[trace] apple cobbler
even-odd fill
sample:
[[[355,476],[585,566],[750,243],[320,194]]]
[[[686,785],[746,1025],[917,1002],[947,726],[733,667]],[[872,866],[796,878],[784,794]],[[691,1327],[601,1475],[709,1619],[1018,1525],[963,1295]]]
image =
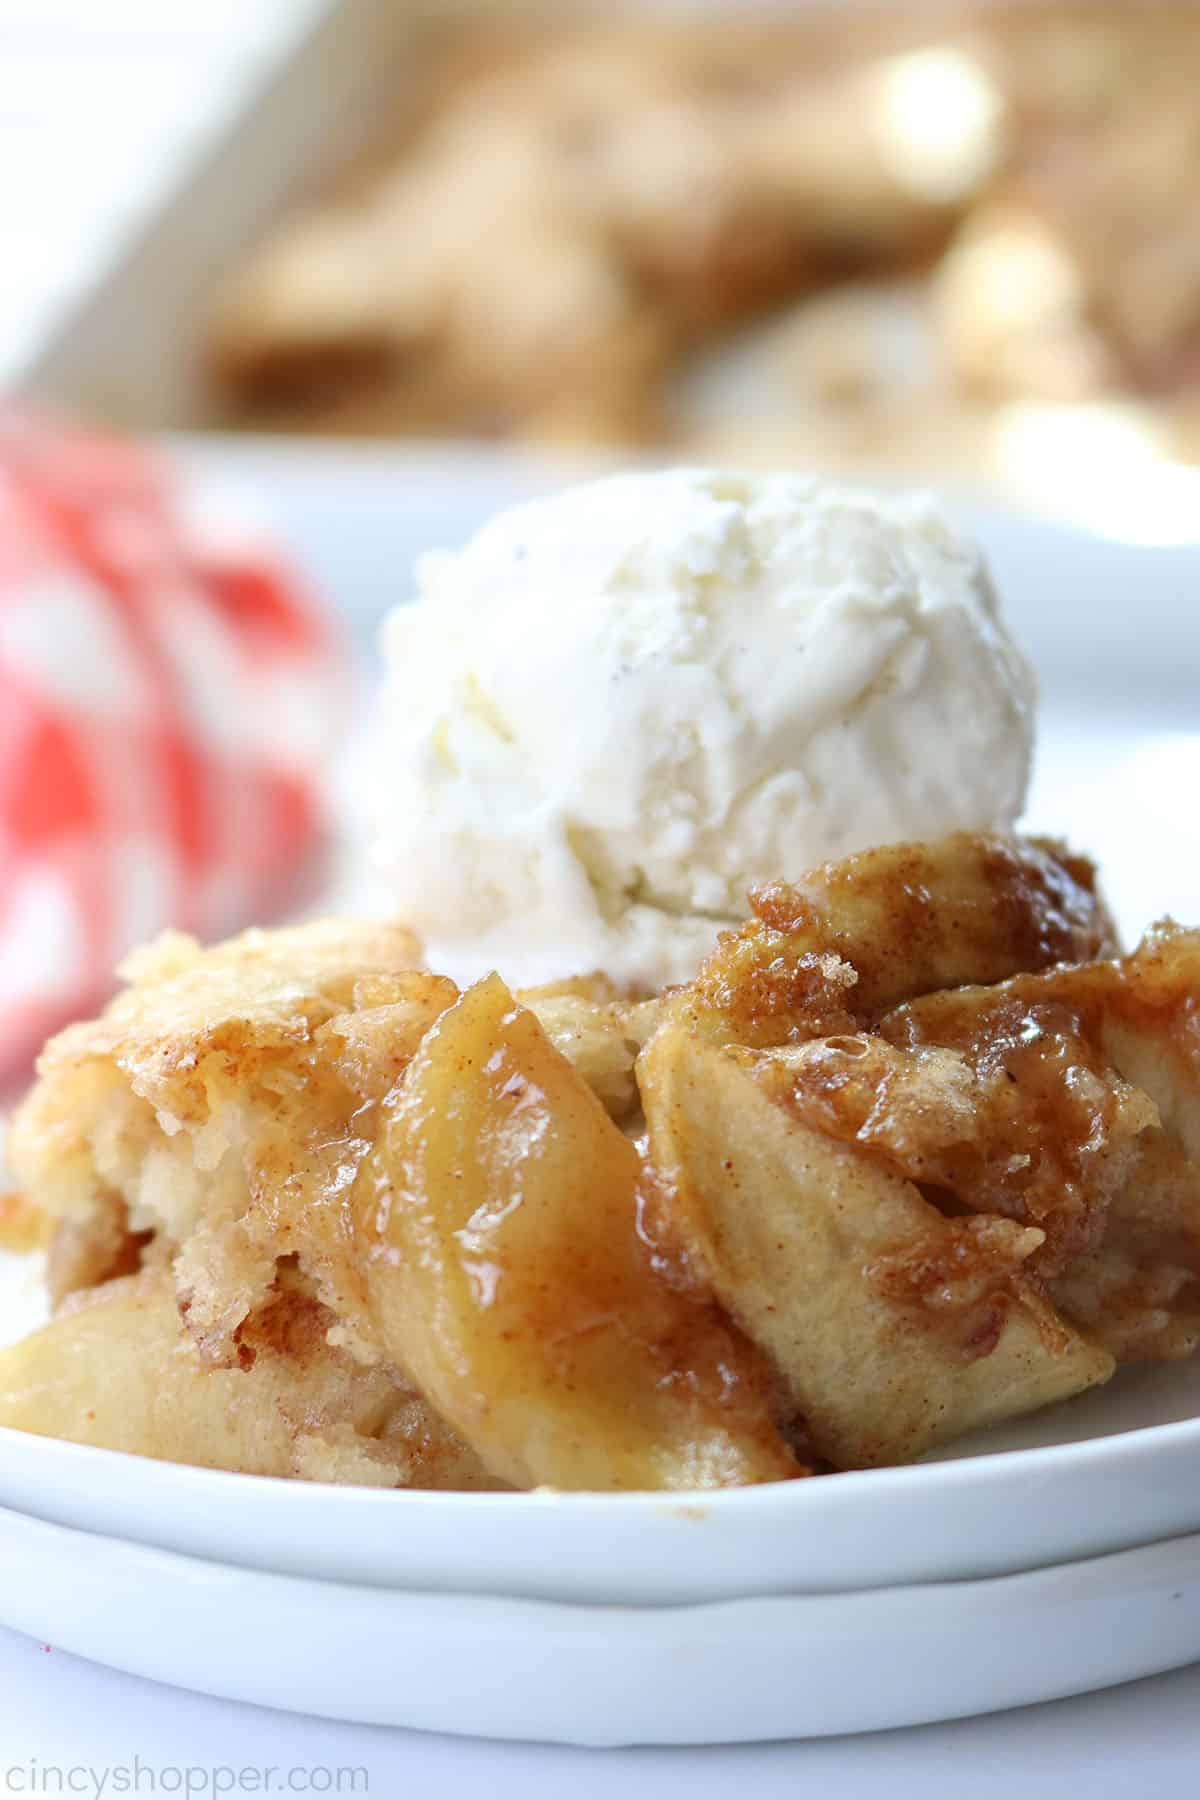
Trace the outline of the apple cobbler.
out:
[[[1010,434],[1069,426],[1082,405],[1158,454],[1196,458],[1200,417],[1200,270],[1194,223],[1200,188],[1195,92],[1200,16],[1185,0],[1040,0],[1036,6],[928,0],[908,5],[803,8],[732,7],[716,18],[578,16],[486,28],[474,8],[446,28],[415,108],[408,40],[385,136],[367,165],[336,173],[227,275],[210,309],[205,346],[219,416],[251,427],[364,434],[470,433],[604,444],[667,443],[705,460],[773,456],[842,466],[956,467],[1012,480]]]
[[[1122,956],[1087,863],[1051,843],[962,835],[864,853],[754,894],[751,922],[725,935],[694,981],[649,998],[627,998],[599,976],[513,993],[495,973],[465,990],[421,968],[409,934],[387,923],[333,921],[246,935],[210,950],[168,935],[125,966],[126,988],[103,1015],[52,1040],[10,1136],[26,1212],[47,1218],[51,1323],[0,1354],[0,1424],[200,1466],[337,1482],[432,1488],[682,1489],[755,1483],[908,1460],[957,1435],[1104,1383],[1120,1361],[1182,1356],[1200,1342],[1200,935],[1164,924]]]

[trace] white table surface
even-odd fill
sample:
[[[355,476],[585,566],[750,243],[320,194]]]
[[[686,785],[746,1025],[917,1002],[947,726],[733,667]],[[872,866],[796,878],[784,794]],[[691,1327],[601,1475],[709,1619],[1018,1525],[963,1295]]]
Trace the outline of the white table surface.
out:
[[[796,1800],[833,1792],[839,1800],[967,1800],[1043,1800],[1050,1792],[1086,1793],[1089,1800],[1155,1800],[1194,1795],[1200,1754],[1200,1666],[1100,1694],[955,1724],[804,1743],[688,1750],[581,1750],[475,1741],[329,1723],[186,1694],[109,1671],[0,1629],[0,1793],[75,1792],[130,1792],[138,1758],[142,1793],[339,1792],[428,1800],[483,1792],[491,1800],[573,1800],[646,1794],[660,1800],[708,1800],[752,1785],[756,1800]],[[239,1790],[222,1771],[246,1769],[252,1776]],[[339,1787],[338,1770],[365,1771]],[[64,1772],[61,1791],[54,1786],[54,1769]]]

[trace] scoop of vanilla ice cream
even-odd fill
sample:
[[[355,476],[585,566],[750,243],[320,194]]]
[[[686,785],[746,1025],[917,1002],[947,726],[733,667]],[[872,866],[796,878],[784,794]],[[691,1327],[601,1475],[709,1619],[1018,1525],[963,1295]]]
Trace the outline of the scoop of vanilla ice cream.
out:
[[[857,849],[964,828],[1008,829],[1022,810],[1030,767],[1034,684],[1030,667],[1007,633],[981,557],[923,500],[886,500],[789,474],[756,475],[684,469],[615,475],[499,515],[459,552],[432,552],[418,563],[418,601],[395,609],[384,626],[387,667],[376,850],[398,912],[424,937],[431,964],[465,982],[494,967],[520,984],[601,968],[623,984],[646,987],[690,977],[720,930],[747,916],[747,890]]]

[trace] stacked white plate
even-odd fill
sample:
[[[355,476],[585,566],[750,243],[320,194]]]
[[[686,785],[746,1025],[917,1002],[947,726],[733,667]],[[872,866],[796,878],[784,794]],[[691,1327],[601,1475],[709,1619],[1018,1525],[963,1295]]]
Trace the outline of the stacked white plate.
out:
[[[319,1487],[182,1468],[0,1431],[0,1620],[43,1640],[141,1675],[241,1700],[355,1721],[585,1744],[744,1741],[874,1729],[1003,1708],[1111,1684],[1200,1658],[1200,1419],[1125,1430],[1132,1419],[1171,1417],[1200,1408],[1200,1368],[1132,1373],[1027,1428],[1026,1437],[1071,1435],[1073,1441],[913,1467],[709,1495],[442,1495]]]
[[[145,1676],[244,1700],[351,1720],[588,1744],[740,1741],[874,1729],[997,1709],[1103,1686],[1200,1658],[1200,1362],[1125,1371],[1109,1386],[921,1466],[711,1495],[436,1495],[325,1488],[168,1466],[0,1431],[0,1620],[49,1642]],[[1032,650],[1043,681],[1042,756],[1029,821],[1096,853],[1128,935],[1165,910],[1200,920],[1200,617],[1195,546],[1138,548],[1007,516],[959,508],[989,549],[1015,625]],[[513,466],[481,458],[440,464],[399,454],[288,453],[255,447],[203,457],[206,472],[255,482],[261,504],[328,589],[358,599],[363,618],[402,587],[413,549],[456,540],[516,493]]]

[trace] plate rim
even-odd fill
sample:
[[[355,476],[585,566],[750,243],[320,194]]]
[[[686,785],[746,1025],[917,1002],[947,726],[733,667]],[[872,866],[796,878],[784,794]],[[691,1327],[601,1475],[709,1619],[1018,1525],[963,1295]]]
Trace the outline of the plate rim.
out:
[[[687,1604],[610,1604],[527,1596],[392,1590],[222,1563],[0,1511],[0,1570],[7,1576],[0,1617],[13,1628],[96,1662],[158,1683],[311,1716],[480,1737],[588,1745],[762,1742],[872,1731],[1003,1710],[1112,1686],[1194,1661],[1200,1649],[1196,1611],[1172,1603],[1200,1593],[1200,1532],[1046,1567],[957,1582],[914,1583],[870,1590],[733,1596]],[[254,1641],[282,1628],[286,1649],[279,1659],[247,1656],[228,1626],[237,1617],[258,1622]],[[310,1654],[313,1625],[323,1615],[328,1640],[343,1652],[329,1665]],[[1032,1615],[1048,1620],[1038,1653],[1030,1658],[1026,1624]],[[115,1595],[170,1595],[165,1616],[153,1602],[117,1607]],[[862,1683],[864,1656],[875,1680]]]
[[[81,1549],[100,1547],[133,1566],[177,1568],[198,1579],[242,1582],[262,1589],[315,1587],[369,1600],[372,1605],[409,1601],[450,1614],[482,1608],[497,1615],[512,1608],[527,1614],[543,1611],[557,1618],[585,1618],[598,1624],[625,1615],[638,1620],[726,1612],[732,1608],[765,1608],[780,1611],[810,1603],[814,1611],[836,1602],[865,1607],[884,1596],[919,1598],[953,1592],[957,1599],[976,1589],[1017,1591],[1020,1584],[1047,1584],[1084,1573],[1153,1563],[1184,1549],[1194,1549],[1200,1565],[1200,1528],[1119,1549],[1001,1573],[938,1581],[894,1582],[866,1589],[784,1590],[768,1594],[742,1594],[684,1602],[599,1601],[470,1590],[447,1591],[390,1587],[271,1568],[260,1568],[43,1519],[0,1504],[0,1548],[6,1531],[58,1542],[79,1541]]]
[[[48,1435],[0,1425],[0,1452],[15,1440],[47,1447],[47,1455],[109,1468],[149,1464],[172,1474],[162,1478],[196,1486],[214,1485],[232,1495],[238,1490],[267,1494],[289,1506],[308,1496],[336,1497],[338,1506],[371,1509],[394,1506],[399,1495],[407,1505],[456,1511],[508,1511],[523,1502],[535,1508],[601,1508],[606,1512],[661,1514],[686,1509],[688,1513],[764,1509],[778,1497],[825,1492],[849,1480],[876,1493],[903,1492],[933,1484],[966,1489],[1008,1476],[1056,1474],[1059,1466],[1104,1462],[1135,1462],[1158,1449],[1200,1449],[1200,1414],[1190,1418],[1113,1432],[1086,1439],[1020,1449],[987,1451],[950,1458],[724,1488],[605,1491],[540,1488],[510,1491],[473,1491],[343,1485],[211,1468],[75,1442]]]

